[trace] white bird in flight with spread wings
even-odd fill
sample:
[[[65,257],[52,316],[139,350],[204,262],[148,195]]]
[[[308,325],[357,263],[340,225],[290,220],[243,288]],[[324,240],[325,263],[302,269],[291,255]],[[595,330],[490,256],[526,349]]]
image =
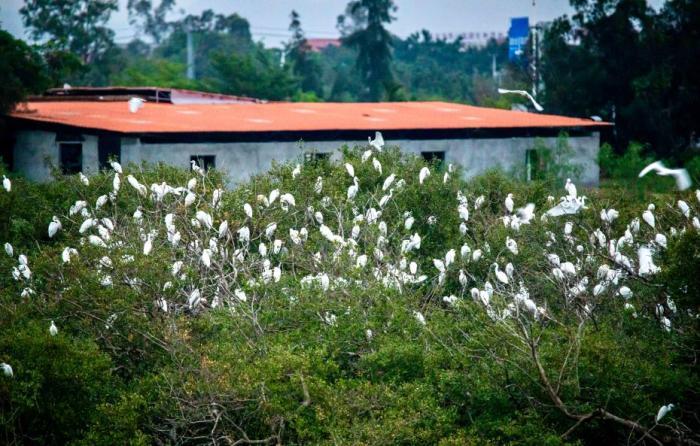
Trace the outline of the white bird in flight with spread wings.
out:
[[[510,90],[499,88],[498,91],[499,94],[515,94],[523,96],[529,99],[537,111],[542,112],[544,109],[535,99],[531,94],[524,90]]]
[[[691,186],[692,182],[686,169],[681,168],[677,169],[667,169],[661,161],[656,161],[645,167],[639,174],[639,178],[644,176],[652,170],[661,176],[671,176],[675,179],[678,190],[686,190]]]

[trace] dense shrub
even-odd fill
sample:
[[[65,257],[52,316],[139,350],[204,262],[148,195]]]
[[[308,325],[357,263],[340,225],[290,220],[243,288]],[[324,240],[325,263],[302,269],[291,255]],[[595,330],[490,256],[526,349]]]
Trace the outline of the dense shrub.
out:
[[[278,165],[227,192],[218,173],[194,174],[162,166],[125,166],[123,175],[107,172],[91,177],[89,187],[69,176],[41,185],[14,179],[11,193],[0,190],[0,242],[12,242],[14,253],[0,258],[0,361],[14,367],[14,377],[0,375],[1,442],[8,444],[228,444],[258,441],[264,444],[593,444],[697,441],[698,381],[694,357],[698,338],[698,279],[699,222],[694,220],[700,207],[693,192],[643,195],[656,204],[654,229],[639,218],[648,205],[633,190],[585,190],[587,209],[565,217],[542,217],[545,211],[571,198],[552,177],[526,184],[495,171],[465,182],[457,168],[432,166],[422,184],[418,178],[426,163],[393,150],[345,149],[340,166],[324,161],[302,165]],[[639,248],[650,248],[658,273],[640,272]],[[55,214],[63,227],[50,239],[46,228]],[[351,163],[359,186],[355,197],[347,197],[354,180],[343,163]],[[660,405],[676,405],[658,424],[654,421]],[[620,216],[601,222],[600,211],[615,207]],[[534,219],[516,211],[527,203],[536,205]],[[493,264],[503,271],[513,264],[506,283],[498,279]],[[85,211],[67,212],[79,200],[86,201]],[[680,198],[691,207],[687,217],[677,205]],[[504,208],[509,192],[515,203],[513,213]],[[421,247],[405,248],[418,233]],[[89,217],[97,219],[93,226],[78,230]],[[59,327],[55,337],[48,332],[51,320]],[[27,254],[28,279],[19,255]],[[397,174],[393,183],[382,190],[388,175]],[[65,248],[77,250],[62,261]],[[665,248],[655,234],[666,235]],[[183,265],[173,274],[174,261]]]

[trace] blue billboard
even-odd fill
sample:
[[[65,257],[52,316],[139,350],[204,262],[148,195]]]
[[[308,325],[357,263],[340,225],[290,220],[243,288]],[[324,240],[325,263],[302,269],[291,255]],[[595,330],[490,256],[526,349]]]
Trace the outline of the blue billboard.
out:
[[[511,23],[508,34],[509,42],[509,60],[514,61],[521,60],[524,54],[529,34],[529,21],[528,17],[519,17],[515,18],[511,18]]]

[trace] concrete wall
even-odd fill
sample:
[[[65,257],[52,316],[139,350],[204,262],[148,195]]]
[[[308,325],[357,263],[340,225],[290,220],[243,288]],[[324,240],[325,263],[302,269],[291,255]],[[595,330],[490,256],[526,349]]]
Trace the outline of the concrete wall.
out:
[[[38,131],[19,131],[16,135],[16,141],[14,149],[14,160],[13,164],[14,170],[21,173],[27,178],[34,181],[45,181],[51,179],[51,168],[59,166],[59,143],[54,132]],[[87,174],[97,173],[99,166],[98,162],[97,135],[83,135],[84,140],[82,152],[83,158],[83,172]]]
[[[231,185],[246,180],[253,174],[263,172],[271,167],[273,160],[280,162],[293,161],[302,162],[305,152],[330,152],[336,160],[339,156],[338,148],[344,145],[366,144],[366,141],[281,142],[225,143],[141,144],[137,138],[122,138],[121,159],[123,164],[147,162],[152,163],[162,162],[187,168],[193,155],[215,155],[217,169],[226,171]],[[466,177],[472,177],[492,168],[500,168],[505,171],[525,169],[526,151],[534,146],[537,138],[509,138],[420,140],[386,140],[389,146],[398,145],[404,152],[418,154],[425,151],[445,151],[445,162],[462,166]],[[33,180],[41,181],[49,178],[49,171],[44,161],[45,157],[58,165],[58,145],[52,132],[24,131],[18,134],[15,150],[15,169]],[[594,133],[589,136],[570,137],[568,143],[572,150],[571,163],[580,165],[583,169],[581,176],[575,180],[582,184],[597,185],[599,177],[597,158],[599,147],[599,133]],[[83,149],[83,160],[84,172],[89,173],[97,171],[97,137],[86,134]],[[556,147],[557,138],[540,138],[548,147]]]

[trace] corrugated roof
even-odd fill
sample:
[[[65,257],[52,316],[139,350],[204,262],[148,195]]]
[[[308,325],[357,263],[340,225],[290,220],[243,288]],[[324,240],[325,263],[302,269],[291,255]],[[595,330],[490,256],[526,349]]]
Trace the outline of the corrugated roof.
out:
[[[565,128],[606,126],[610,124],[582,119],[471,106],[444,102],[347,103],[288,103],[191,104],[185,105],[164,104],[147,102],[137,113],[130,113],[126,102],[62,102],[30,102],[10,115],[16,118],[85,128],[126,133],[230,132],[322,131],[335,130],[393,130],[535,128]]]

